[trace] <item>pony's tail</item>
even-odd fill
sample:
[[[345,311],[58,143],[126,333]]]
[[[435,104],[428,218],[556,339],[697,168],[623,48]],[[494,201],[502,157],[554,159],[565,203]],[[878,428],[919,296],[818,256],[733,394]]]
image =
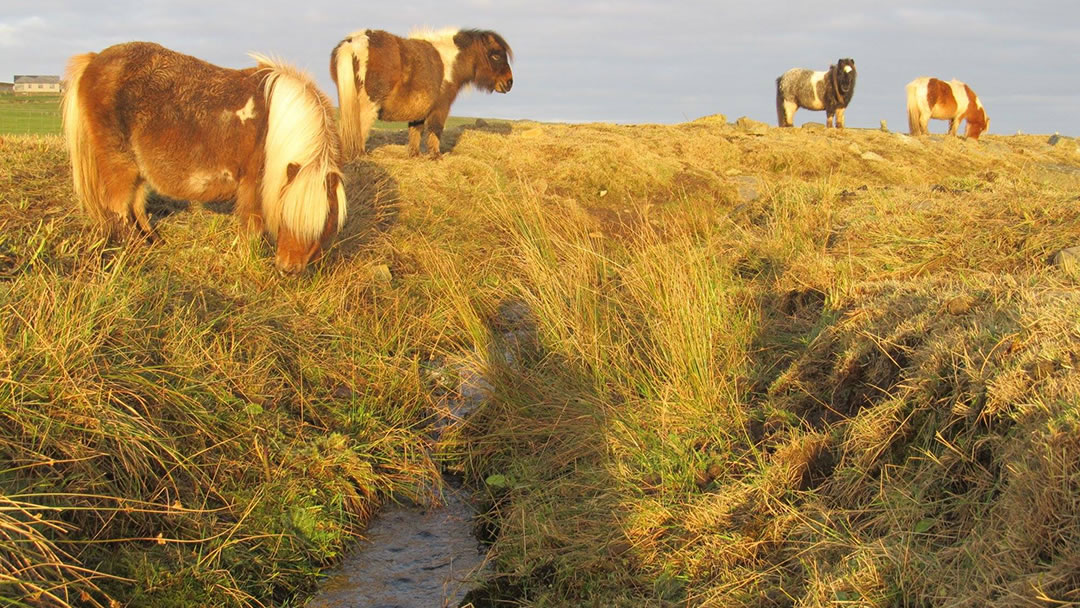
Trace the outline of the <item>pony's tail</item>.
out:
[[[103,185],[101,180],[87,115],[80,99],[81,81],[84,72],[96,53],[87,53],[70,57],[65,73],[66,87],[62,103],[63,129],[71,162],[74,190],[80,205],[93,221],[102,226],[108,226],[110,216],[107,212]]]
[[[267,105],[267,124],[264,167],[260,190],[261,208],[267,231],[276,238],[280,227],[284,226],[304,244],[315,243],[322,235],[330,210],[326,180],[329,173],[339,173],[340,148],[333,124],[333,108],[329,101],[308,76],[299,70],[254,53],[253,57],[266,74],[263,86]],[[337,227],[343,226],[347,211],[343,189],[337,192],[339,200]]]
[[[906,86],[907,100],[907,109],[910,135],[922,135],[922,115],[918,98],[918,84],[913,81]]]
[[[784,104],[784,96],[782,90],[782,84],[783,76],[781,76],[776,79],[776,104],[778,120],[778,126],[783,127],[787,126],[787,120]]]
[[[359,86],[363,86],[362,82],[363,74],[358,75],[354,73],[354,66],[358,66],[365,71],[368,58],[368,44],[366,34],[343,40],[333,51],[331,57],[331,75],[337,87],[339,102],[339,132],[345,159],[351,159],[363,153],[365,147],[362,110],[367,109],[361,107]]]

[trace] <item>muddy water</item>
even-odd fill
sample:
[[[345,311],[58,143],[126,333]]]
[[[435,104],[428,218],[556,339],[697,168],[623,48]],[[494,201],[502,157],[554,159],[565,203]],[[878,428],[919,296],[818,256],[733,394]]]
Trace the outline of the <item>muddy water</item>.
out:
[[[432,608],[457,607],[468,591],[481,586],[489,573],[484,549],[474,534],[475,509],[468,491],[447,479],[442,494],[441,506],[428,509],[418,507],[390,506],[371,523],[359,550],[345,560],[341,567],[325,581],[317,595],[307,604],[308,608]],[[485,359],[509,366],[521,366],[527,357],[536,357],[538,352],[535,323],[527,307],[515,300],[501,303],[497,313],[491,320],[493,343],[486,357],[477,354],[454,360],[439,359],[424,366],[425,380],[431,388],[435,403],[432,431],[433,446],[489,399],[495,389],[477,362]]]
[[[470,493],[447,477],[438,504],[430,508],[415,506],[391,505],[375,518],[364,533],[365,541],[321,586],[318,594],[307,604],[308,608],[429,608],[457,607],[468,591],[482,584],[486,569],[485,551],[474,534],[475,507],[470,500]],[[432,385],[436,403],[432,427],[432,438],[435,446],[443,435],[463,421],[490,396],[492,387],[473,364],[441,360],[428,367],[427,376]]]
[[[322,586],[319,594],[308,604],[309,608],[425,608],[456,607],[469,589],[478,586],[485,572],[485,556],[473,532],[473,508],[465,491],[448,485],[444,491],[443,507],[424,510],[417,507],[394,506],[381,513],[368,529],[362,547],[343,564]]]

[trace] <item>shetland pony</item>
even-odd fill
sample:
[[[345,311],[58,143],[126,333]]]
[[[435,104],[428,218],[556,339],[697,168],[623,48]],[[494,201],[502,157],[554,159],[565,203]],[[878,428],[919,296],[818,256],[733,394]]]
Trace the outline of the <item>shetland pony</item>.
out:
[[[792,68],[776,79],[776,99],[779,127],[793,127],[794,114],[798,108],[827,111],[826,127],[833,126],[834,116],[836,128],[844,128],[844,113],[853,96],[857,74],[854,60],[849,58],[841,58],[826,71],[816,71],[800,68]]]
[[[990,121],[980,100],[969,86],[955,79],[949,82],[929,77],[922,77],[914,80],[906,85],[909,132],[912,136],[929,134],[928,123],[930,118],[950,120],[949,134],[956,136],[960,120],[966,120],[966,137],[975,140],[989,128]]]
[[[427,130],[427,151],[433,157],[438,157],[440,139],[451,105],[463,86],[470,85],[491,92],[508,93],[513,85],[511,66],[512,50],[502,37],[495,32],[470,29],[412,33],[407,39],[379,30],[360,30],[349,35],[333,49],[330,59],[330,73],[338,89],[340,110],[340,132],[346,159],[365,154],[366,140],[375,119],[409,122],[409,156],[419,156],[422,130]]]
[[[71,160],[75,192],[87,214],[111,234],[118,223],[141,232],[150,241],[155,235],[145,208],[150,190],[175,199],[203,202],[236,199],[235,211],[245,232],[265,231],[277,241],[276,266],[283,272],[296,273],[321,254],[346,220],[346,199],[339,163],[339,142],[333,123],[333,105],[305,73],[260,55],[251,54],[258,66],[239,70],[222,68],[152,43],[131,42],[70,58],[67,68],[67,89],[63,102],[63,125]]]

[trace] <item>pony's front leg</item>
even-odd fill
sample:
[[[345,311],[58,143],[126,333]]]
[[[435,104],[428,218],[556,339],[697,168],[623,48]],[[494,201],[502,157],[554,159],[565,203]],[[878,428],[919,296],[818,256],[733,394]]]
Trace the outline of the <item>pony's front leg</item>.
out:
[[[428,132],[426,144],[428,153],[432,159],[437,159],[440,155],[440,140],[449,111],[449,105],[444,109],[436,109],[427,119],[425,124]]]
[[[238,220],[241,233],[249,238],[260,234],[263,230],[263,219],[258,205],[257,188],[254,177],[245,176],[238,182],[234,213]]]
[[[845,108],[838,108],[836,111],[836,116],[835,120],[836,124],[836,128],[840,129],[844,129],[844,116]]]
[[[420,147],[421,133],[424,125],[424,121],[419,121],[410,122],[408,132],[408,153],[410,157],[418,157],[420,154]]]
[[[830,128],[833,127],[834,121],[834,116],[835,116],[833,112],[827,112],[826,124],[826,128]]]

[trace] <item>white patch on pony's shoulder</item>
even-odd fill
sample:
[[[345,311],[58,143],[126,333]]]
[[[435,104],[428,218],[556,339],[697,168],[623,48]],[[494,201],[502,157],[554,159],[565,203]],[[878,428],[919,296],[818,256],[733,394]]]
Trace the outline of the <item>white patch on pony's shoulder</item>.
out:
[[[459,50],[454,42],[454,37],[459,33],[460,29],[454,28],[446,28],[436,31],[425,29],[412,30],[409,34],[409,39],[426,41],[433,45],[442,60],[444,71],[444,81],[453,82],[453,67]]]
[[[250,96],[246,104],[240,109],[235,112],[235,114],[240,121],[244,123],[248,120],[256,117],[254,98]]]
[[[823,71],[814,71],[811,76],[810,81],[810,87],[813,97],[813,107],[809,107],[806,109],[817,110],[824,110],[824,101],[822,97],[819,93],[819,88],[823,90],[822,84],[826,76],[827,72]]]
[[[956,116],[960,116],[966,113],[970,103],[970,101],[966,90],[965,83],[958,80],[954,79],[948,82],[956,104]]]

